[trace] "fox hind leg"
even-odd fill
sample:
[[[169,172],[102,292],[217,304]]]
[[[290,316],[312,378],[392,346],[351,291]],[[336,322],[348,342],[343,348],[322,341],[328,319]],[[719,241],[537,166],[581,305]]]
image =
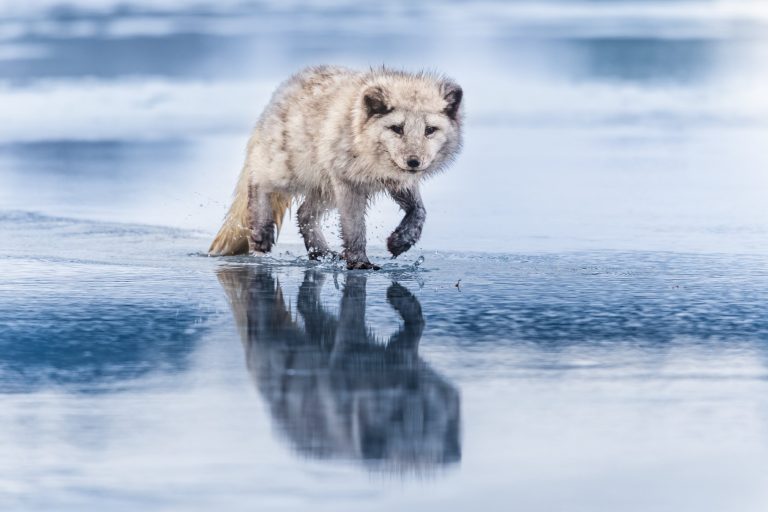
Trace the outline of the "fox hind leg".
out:
[[[250,253],[266,253],[270,252],[275,242],[275,220],[269,194],[258,187],[252,185],[249,190],[248,205],[248,218],[250,233],[248,244]]]

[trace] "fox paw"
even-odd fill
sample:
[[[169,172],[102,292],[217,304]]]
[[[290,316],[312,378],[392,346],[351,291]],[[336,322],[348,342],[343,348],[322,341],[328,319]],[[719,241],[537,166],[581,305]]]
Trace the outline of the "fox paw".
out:
[[[396,230],[387,238],[387,248],[394,258],[409,250],[413,246],[416,241],[413,236],[409,236],[401,232]]]
[[[272,234],[266,231],[256,231],[251,234],[248,241],[249,249],[249,253],[254,254],[264,254],[270,252],[274,243],[274,238]]]
[[[347,261],[347,270],[379,270],[382,268],[379,266],[374,264],[369,261]]]

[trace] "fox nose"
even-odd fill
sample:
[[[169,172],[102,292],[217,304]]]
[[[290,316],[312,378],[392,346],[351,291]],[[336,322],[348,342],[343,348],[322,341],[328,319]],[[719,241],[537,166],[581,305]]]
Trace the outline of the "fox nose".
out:
[[[419,167],[421,162],[420,161],[416,156],[410,156],[406,162],[409,167],[414,168],[414,169]]]

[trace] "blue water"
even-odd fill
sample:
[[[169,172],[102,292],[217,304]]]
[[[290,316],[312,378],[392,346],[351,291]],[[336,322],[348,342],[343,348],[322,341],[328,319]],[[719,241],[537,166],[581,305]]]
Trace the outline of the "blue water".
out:
[[[762,2],[346,2],[220,2],[44,0],[34,3],[0,2],[0,511],[386,510],[763,511],[768,507],[768,274],[766,186],[768,11]],[[203,254],[227,206],[250,127],[278,82],[301,66],[323,62],[362,67],[380,64],[446,70],[466,89],[466,148],[452,169],[424,186],[428,216],[423,241],[404,257],[389,261],[382,243],[399,218],[388,201],[376,202],[368,219],[372,260],[384,265],[379,272],[347,272],[339,264],[307,262],[291,218],[271,257],[208,258]]]

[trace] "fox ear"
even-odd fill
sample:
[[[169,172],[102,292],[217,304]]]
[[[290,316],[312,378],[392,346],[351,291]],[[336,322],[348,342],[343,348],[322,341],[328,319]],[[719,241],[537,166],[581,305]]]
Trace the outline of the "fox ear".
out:
[[[381,87],[371,87],[364,93],[364,103],[367,114],[367,118],[384,115],[392,111],[393,109],[387,105],[386,97],[384,91]]]
[[[444,98],[446,102],[446,107],[444,108],[444,112],[451,120],[456,120],[463,95],[463,91],[460,86],[452,82],[449,82],[444,85]]]

